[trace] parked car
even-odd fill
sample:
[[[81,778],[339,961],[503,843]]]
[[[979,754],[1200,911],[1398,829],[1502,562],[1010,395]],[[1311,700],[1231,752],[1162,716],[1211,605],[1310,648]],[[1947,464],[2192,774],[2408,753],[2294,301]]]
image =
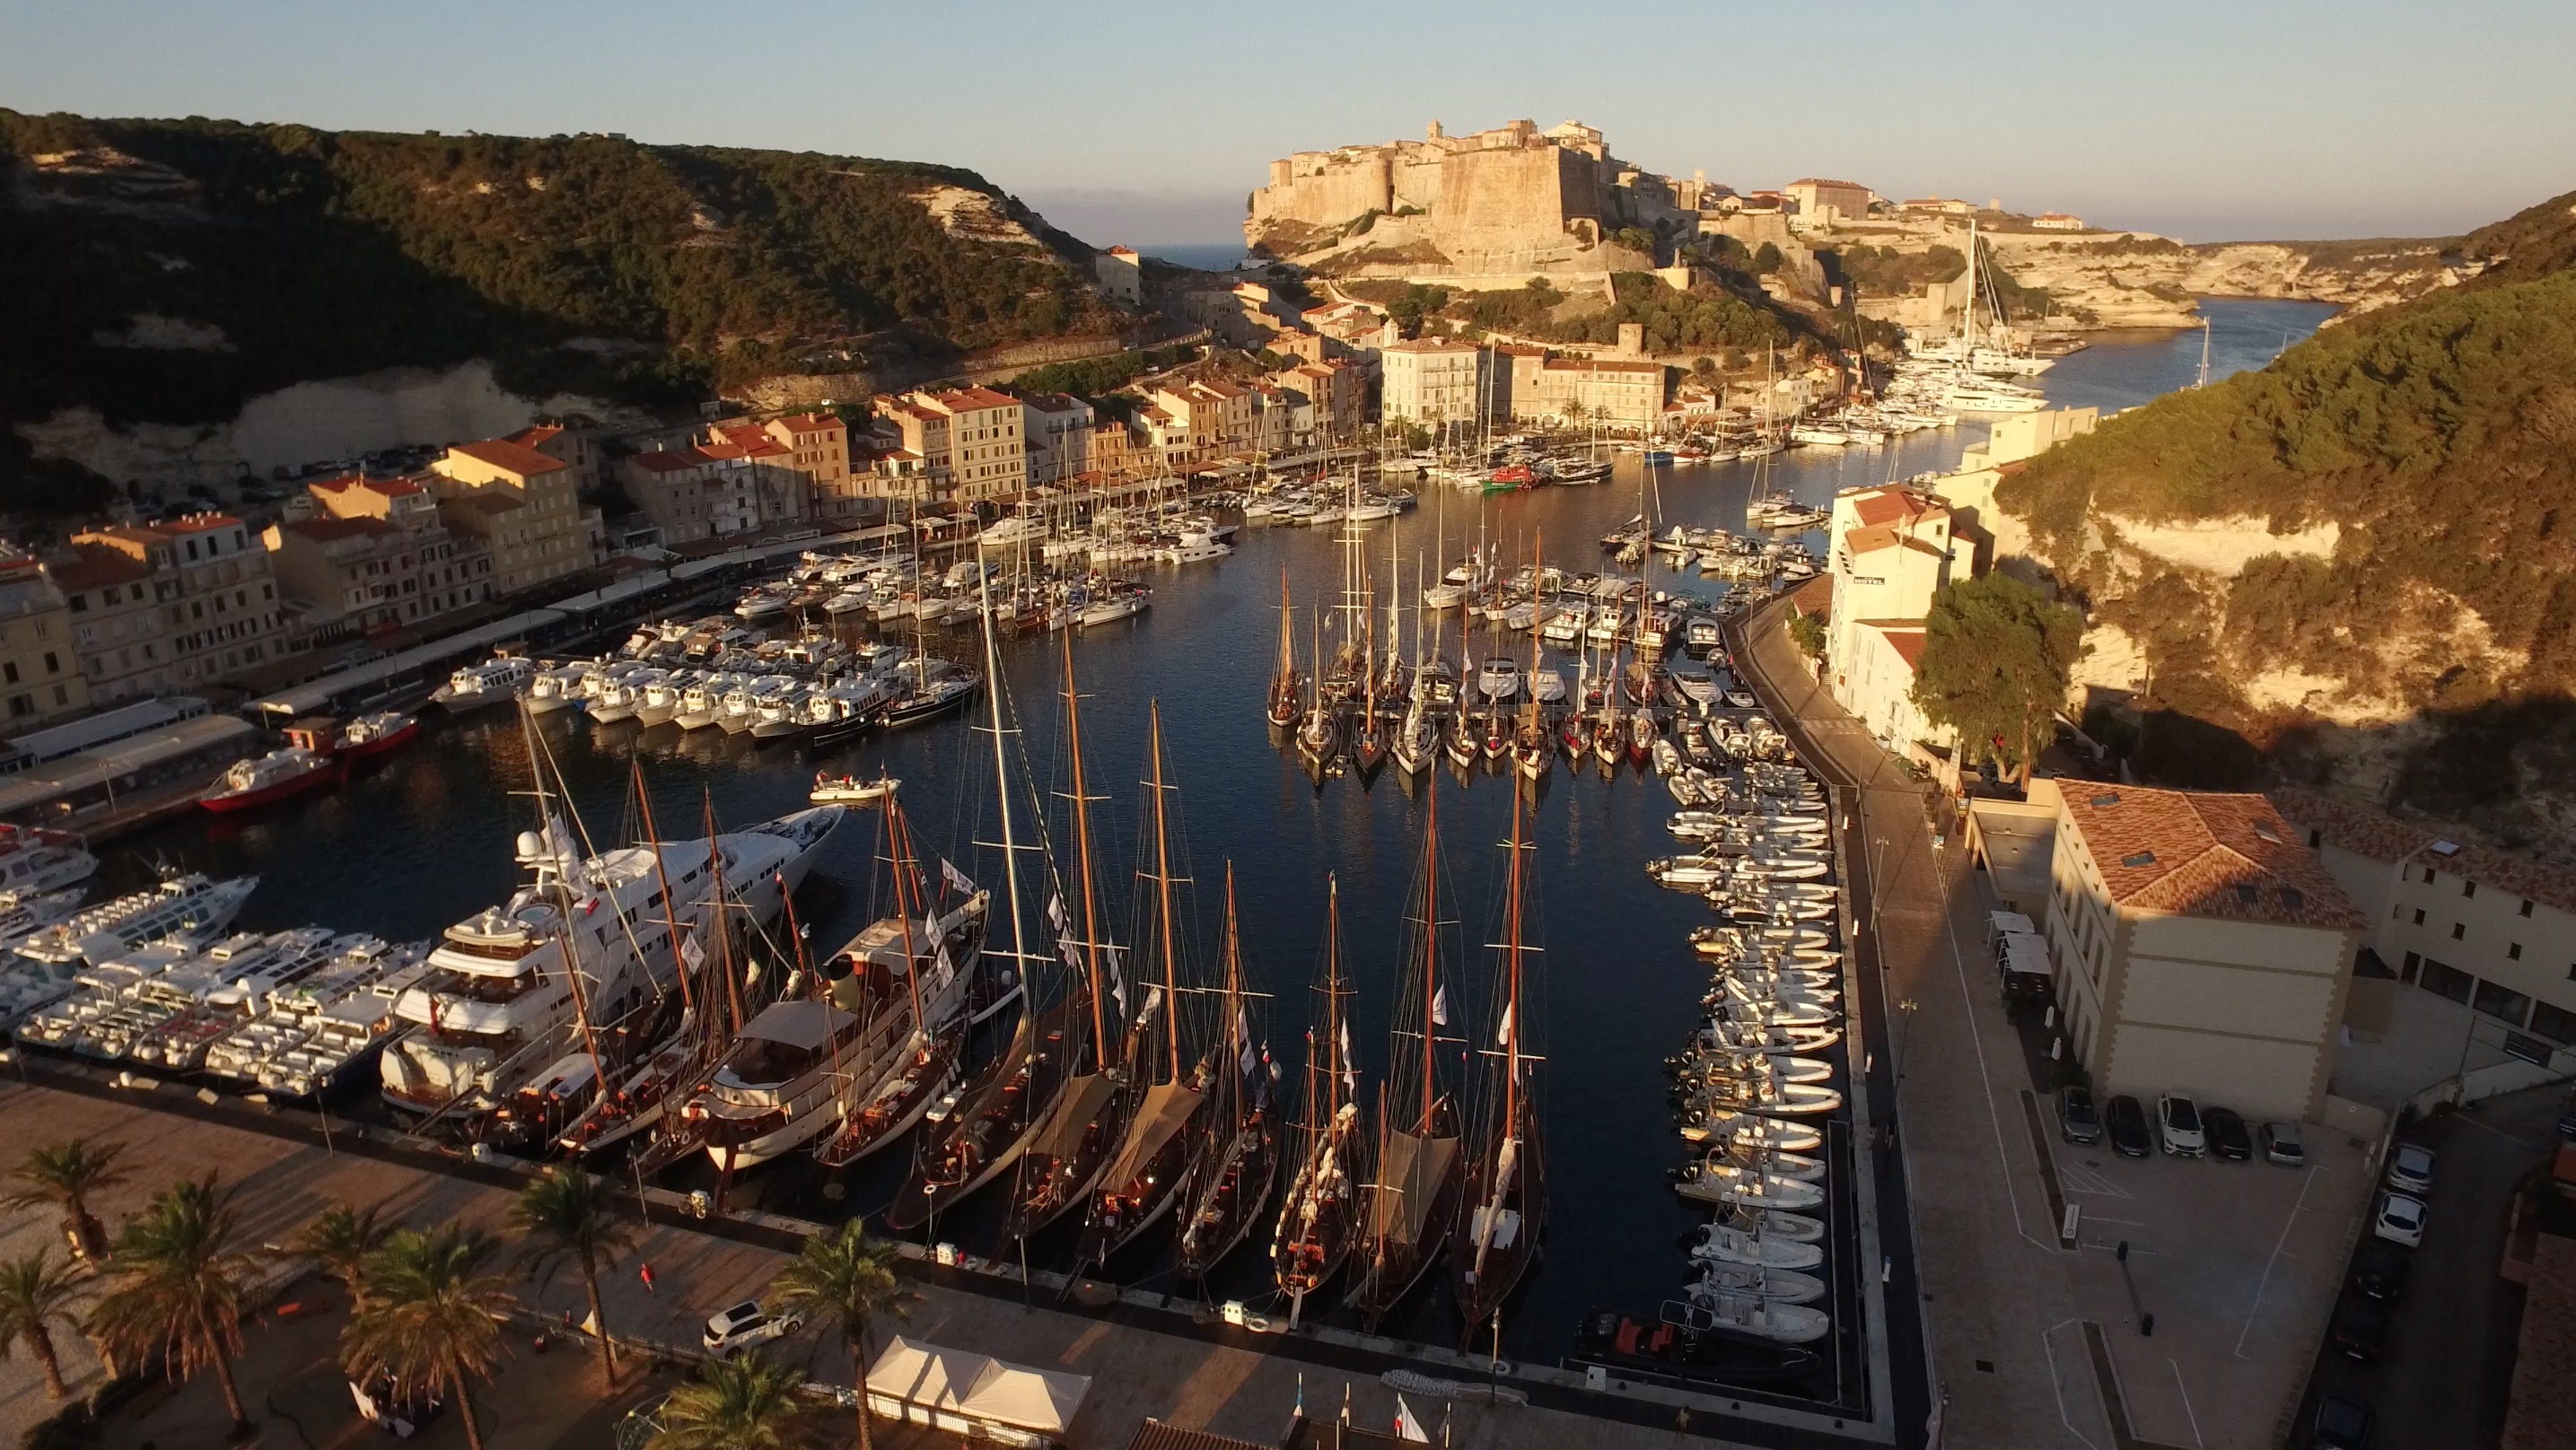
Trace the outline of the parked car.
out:
[[[2210,1107],[2202,1111],[2201,1118],[2209,1152],[2215,1158],[2237,1161],[2249,1161],[2254,1149],[2243,1118],[2233,1111],[2222,1107]]]
[[[2430,1195],[2436,1156],[2433,1150],[2418,1144],[2400,1143],[2393,1150],[2386,1171],[2386,1180],[2390,1187],[2419,1198]]]
[[[2332,1392],[2321,1396],[2313,1423],[2310,1444],[2318,1450],[2364,1450],[2373,1421],[2369,1407],[2356,1400]]]
[[[794,1332],[803,1325],[802,1316],[794,1312],[772,1313],[756,1301],[746,1301],[709,1317],[702,1339],[703,1347],[712,1354],[724,1355],[743,1346],[773,1340]]]
[[[2203,1157],[2207,1149],[2206,1137],[2196,1105],[2190,1098],[2168,1094],[2159,1097],[2157,1115],[2159,1146],[2171,1156]]]
[[[2357,1361],[2367,1363],[2378,1359],[2385,1340],[2390,1316],[2386,1306],[2371,1299],[2347,1297],[2338,1304],[2330,1323],[2328,1342],[2335,1351]]]
[[[2297,1167],[2304,1164],[2303,1141],[2299,1127],[2294,1124],[2279,1122],[2266,1122],[2259,1131],[2259,1140],[2266,1161],[2275,1164]]]
[[[2102,1120],[2089,1089],[2080,1085],[2071,1085],[2061,1089],[2059,1095],[2059,1114],[2062,1137],[2070,1144],[2097,1144],[2102,1136]]]
[[[2153,1141],[2148,1129],[2144,1109],[2135,1097],[2123,1094],[2109,1098],[2105,1114],[2105,1124],[2107,1135],[2116,1152],[2127,1157],[2146,1157],[2152,1149]]]
[[[2395,1300],[2399,1295],[2411,1264],[2411,1257],[2405,1249],[2394,1243],[2374,1237],[2364,1242],[2355,1253],[2351,1276],[2351,1287],[2367,1297],[2378,1300]]]
[[[2373,1231],[2377,1237],[2409,1248],[2420,1247],[2427,1211],[2426,1205],[2420,1200],[2402,1193],[2387,1192],[2382,1194],[2373,1221]]]

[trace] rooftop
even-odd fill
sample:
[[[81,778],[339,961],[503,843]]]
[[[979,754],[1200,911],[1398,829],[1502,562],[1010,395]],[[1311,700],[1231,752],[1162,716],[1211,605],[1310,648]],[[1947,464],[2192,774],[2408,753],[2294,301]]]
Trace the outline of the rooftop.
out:
[[[628,460],[630,464],[649,473],[662,474],[676,473],[698,468],[708,461],[707,456],[693,445],[679,448],[650,450],[631,455]]]
[[[1665,370],[1663,364],[1648,362],[1595,359],[1549,358],[1541,366],[1547,370],[1580,371],[1599,373],[1607,372],[1661,375]]]
[[[1910,524],[1936,515],[1947,518],[1948,506],[1932,495],[1908,488],[1889,486],[1878,486],[1851,491],[1843,496],[1850,499],[1853,512],[1863,525],[1892,525],[1902,521]]]
[[[383,520],[362,516],[350,518],[321,518],[283,523],[278,526],[281,531],[295,534],[320,542],[330,542],[355,537],[399,535],[404,532],[397,526]]]
[[[2130,910],[2331,929],[2359,929],[2366,924],[2332,877],[2269,800],[2260,794],[2174,791],[2137,786],[2065,782],[2061,807],[2100,872],[2113,903]]]
[[[79,591],[140,581],[150,578],[150,569],[124,552],[98,545],[75,545],[71,556],[51,566],[51,574],[58,588],[68,591]]]
[[[977,387],[941,393],[933,396],[932,401],[952,412],[957,412],[1017,406],[1018,399],[989,389]]]
[[[2467,833],[2436,824],[2406,821],[2314,791],[2284,786],[2268,793],[2281,814],[2304,829],[2317,830],[2323,842],[2381,862],[2422,865],[2576,914],[2576,871],[2530,860],[2468,839]]]
[[[533,450],[541,449],[543,444],[562,434],[564,430],[561,426],[548,424],[537,424],[505,436],[504,441]]]
[[[461,455],[524,478],[553,472],[568,467],[564,462],[508,439],[492,439],[454,445],[449,448],[450,455]]]
[[[837,414],[809,412],[784,416],[774,421],[792,434],[827,432],[847,427],[845,423]]]

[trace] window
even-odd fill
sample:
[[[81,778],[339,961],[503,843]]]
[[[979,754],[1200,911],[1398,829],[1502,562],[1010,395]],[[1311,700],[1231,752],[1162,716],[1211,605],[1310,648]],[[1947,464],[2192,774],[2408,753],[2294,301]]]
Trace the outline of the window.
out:
[[[2463,884],[2461,894],[2465,899],[2474,897],[2476,890],[2476,881],[2467,879]]]
[[[2416,980],[2423,960],[2419,953],[2409,951],[2404,956],[2400,976],[2401,981],[2411,983]]]
[[[2419,983],[2424,988],[2453,1001],[2465,1004],[2470,1001],[2476,986],[2476,979],[2470,975],[2437,961],[2427,959],[2423,962]]]
[[[2529,1014],[2530,998],[2495,983],[2482,981],[2477,984],[2473,1004],[2476,1011],[2520,1027]]]
[[[2517,915],[2528,918],[2533,915],[2534,902],[2530,899],[2526,898],[2521,900]]]
[[[2464,940],[2465,934],[2465,923],[2454,923],[2450,933],[2452,940]]]
[[[61,668],[56,652],[49,651],[44,654],[46,669],[49,674],[60,673]]]
[[[2534,1006],[2527,1029],[2535,1035],[2563,1044],[2576,1045],[2576,1013],[2542,1002]]]
[[[69,702],[67,687],[60,684],[53,686],[54,702],[57,707],[67,706]]]
[[[17,664],[12,662],[0,662],[0,679],[5,679],[5,683],[12,684],[18,683],[20,674]]]
[[[2507,956],[2509,960],[2520,960],[2522,956],[2522,946],[2518,943],[2509,944]]]
[[[2419,926],[2424,925],[2426,920],[2426,912],[2422,909],[2416,909],[2413,914],[2412,924]]]

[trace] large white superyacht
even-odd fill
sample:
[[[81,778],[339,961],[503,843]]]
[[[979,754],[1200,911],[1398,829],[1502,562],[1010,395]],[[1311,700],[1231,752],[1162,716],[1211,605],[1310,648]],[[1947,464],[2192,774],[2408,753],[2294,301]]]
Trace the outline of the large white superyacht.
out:
[[[384,1097],[394,1109],[478,1136],[491,1125],[482,1121],[568,1052],[591,1051],[622,1059],[644,1049],[676,988],[681,951],[696,959],[704,952],[698,922],[708,918],[719,871],[728,898],[764,925],[773,921],[844,813],[840,806],[817,807],[718,838],[719,854],[706,838],[617,848],[584,858],[550,798],[541,829],[520,833],[515,855],[531,877],[508,901],[449,927],[428,956],[430,972],[400,996],[395,1010],[412,1027],[386,1050],[380,1063]]]

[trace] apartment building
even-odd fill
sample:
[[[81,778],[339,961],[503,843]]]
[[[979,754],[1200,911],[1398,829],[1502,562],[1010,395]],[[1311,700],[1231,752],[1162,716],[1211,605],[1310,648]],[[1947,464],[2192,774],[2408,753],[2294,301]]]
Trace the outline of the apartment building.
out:
[[[73,647],[93,705],[110,705],[175,693],[174,659],[165,642],[166,620],[150,566],[119,549],[94,542],[76,544],[49,567],[52,579],[65,598],[70,616]]]
[[[502,440],[555,459],[567,466],[576,494],[588,494],[596,488],[602,476],[593,431],[590,427],[544,422],[508,435]]]
[[[2269,793],[2274,804],[2331,872],[2368,923],[2369,946],[2402,982],[2459,1005],[2494,1026],[2487,1035],[2503,1054],[2559,1072],[2576,1072],[2576,872],[2537,863],[2422,823],[2403,821],[2308,790],[2284,787]]]
[[[1133,249],[1123,246],[1114,246],[1095,257],[1095,276],[1103,292],[1112,299],[1134,306],[1141,305],[1143,289],[1142,276],[1142,257]]]
[[[940,393],[916,392],[874,400],[877,416],[899,441],[902,450],[921,456],[928,498],[968,503],[1020,494],[1028,484],[1027,444],[1021,400],[984,388],[971,388]]]
[[[1149,386],[1143,393],[1148,404],[1171,421],[1165,427],[1167,453],[1185,448],[1193,462],[1210,461],[1227,453],[1249,451],[1254,445],[1254,402],[1251,389],[1222,379],[1187,379]]]
[[[1512,387],[1512,398],[1523,415],[1550,422],[1591,423],[1615,429],[1650,429],[1661,422],[1666,399],[1667,370],[1663,365],[1644,361],[1595,358],[1546,358],[1536,366],[1532,402],[1522,405],[1517,380]]]
[[[1094,426],[1094,412],[1089,402],[1065,394],[1035,393],[1023,399],[1023,429],[1027,477],[1033,485],[1053,485],[1081,474],[1089,468],[1087,443]]]
[[[10,728],[24,730],[69,717],[89,708],[91,694],[77,654],[75,629],[67,599],[42,560],[0,544],[0,704]]]
[[[2173,1091],[2259,1119],[2313,1121],[2323,1107],[2365,921],[2334,876],[2265,796],[2042,781],[2058,796],[2046,924],[2066,1042],[2099,1091],[2140,1097]]]
[[[460,542],[442,526],[412,531],[382,519],[362,516],[282,520],[262,535],[288,606],[295,647],[323,646],[381,631],[420,626],[490,597],[490,581],[471,578],[471,558],[459,559]]]
[[[287,621],[269,554],[240,519],[223,513],[200,513],[152,525],[108,527],[73,536],[73,545],[112,549],[147,571],[155,605],[162,613],[158,652],[167,656],[161,666],[170,687],[186,689],[288,653]]]
[[[1392,343],[1380,349],[1382,376],[1380,413],[1383,420],[1441,427],[1452,424],[1476,425],[1484,421],[1489,403],[1491,357],[1487,350],[1474,344],[1448,339],[1423,337]]]
[[[573,464],[515,441],[495,439],[452,446],[432,467],[428,482],[436,493],[443,522],[453,531],[478,545],[491,562],[493,594],[506,597],[549,584],[591,567],[598,529],[594,511],[585,511],[577,498],[580,473]]]
[[[1833,502],[1827,575],[1832,591],[1827,624],[1826,683],[1837,701],[1865,721],[1880,740],[1900,750],[1927,736],[1911,697],[1914,664],[1920,661],[1924,622],[1939,587],[1966,574],[1969,557],[1953,539],[1949,509],[1938,497],[1907,486],[1875,486],[1843,491]]]

